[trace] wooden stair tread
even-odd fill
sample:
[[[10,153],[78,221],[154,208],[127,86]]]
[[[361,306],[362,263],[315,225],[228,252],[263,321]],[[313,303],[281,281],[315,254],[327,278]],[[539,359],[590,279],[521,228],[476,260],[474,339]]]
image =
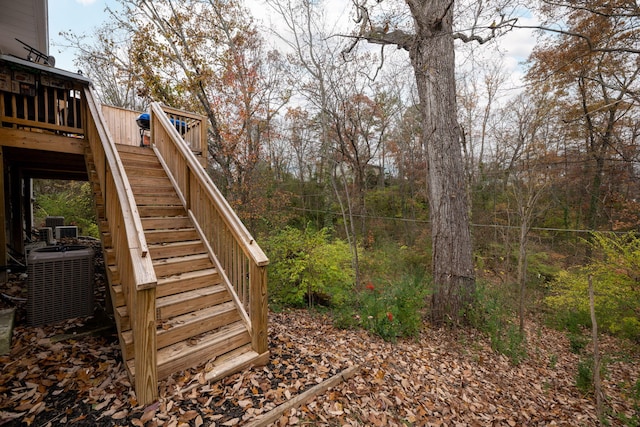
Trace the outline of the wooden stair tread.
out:
[[[231,296],[226,287],[221,284],[211,286],[192,290],[162,297],[156,299],[156,318],[159,320],[165,320],[180,315],[195,311],[226,302],[231,301]]]
[[[158,309],[176,304],[185,300],[192,299],[204,298],[207,296],[222,293],[227,293],[227,289],[221,285],[215,285],[205,288],[201,288],[162,297],[156,299],[156,305]]]
[[[247,344],[218,357],[211,364],[211,369],[204,374],[207,381],[214,382],[232,374],[249,368],[252,366],[262,366],[267,364],[269,360],[269,353],[259,354],[251,349],[251,345]]]
[[[194,271],[213,267],[213,264],[209,257],[208,253],[200,253],[200,254],[180,256],[181,257],[166,258],[152,261],[157,278],[179,274],[186,271]]]
[[[214,267],[207,269],[192,271],[175,275],[158,278],[158,282],[156,290],[157,299],[158,298],[205,287],[220,284],[220,276],[218,272]]]
[[[141,147],[137,145],[133,145],[117,144],[116,146],[119,153],[127,153],[142,154],[151,153],[155,154],[154,152],[147,147]]]
[[[142,224],[145,232],[152,230],[171,230],[189,228],[193,228],[193,224],[191,219],[186,216],[176,216],[172,217],[148,217],[141,219]]]
[[[170,230],[149,230],[145,233],[147,244],[168,243],[173,243],[183,241],[192,241],[200,238],[197,232],[194,228],[182,228],[184,229]]]
[[[172,205],[170,206],[139,206],[138,209],[141,218],[152,217],[161,217],[165,216],[169,217],[174,216],[182,216],[186,215],[186,211],[182,205]]]
[[[228,352],[234,350],[243,345],[249,343],[251,339],[246,327],[243,322],[237,322],[226,327],[215,333],[204,336],[200,340],[186,341],[182,341],[167,347],[158,350],[157,358],[158,364],[158,378],[164,378],[176,372],[201,364],[203,360],[208,360]]]
[[[153,260],[173,257],[206,253],[206,249],[203,242],[200,240],[183,241],[166,243],[157,243],[149,245],[149,252]]]
[[[208,332],[214,331],[239,321],[240,317],[236,308],[233,302],[227,302],[218,305],[175,317],[159,324],[156,332],[157,342],[157,348],[160,349]],[[124,343],[126,347],[126,354],[133,356],[133,331],[129,330],[122,334]]]
[[[206,362],[211,361],[212,368],[211,373],[218,378],[246,368],[253,364],[263,364],[267,361],[260,355],[251,349],[249,344],[250,338],[245,326],[240,322],[229,326],[229,327],[203,338],[194,345],[190,345],[186,342],[181,342],[160,350],[157,357],[158,365],[158,376],[160,380],[176,372],[196,366],[204,366]],[[129,360],[126,364],[131,376],[135,376],[134,360]]]
[[[193,262],[205,259],[209,261],[209,257],[208,253],[201,253],[197,254],[187,255],[186,256],[167,258],[169,259],[154,260],[153,263],[154,267],[162,265],[173,264],[187,262]]]
[[[181,205],[180,198],[175,194],[133,194],[137,205]]]

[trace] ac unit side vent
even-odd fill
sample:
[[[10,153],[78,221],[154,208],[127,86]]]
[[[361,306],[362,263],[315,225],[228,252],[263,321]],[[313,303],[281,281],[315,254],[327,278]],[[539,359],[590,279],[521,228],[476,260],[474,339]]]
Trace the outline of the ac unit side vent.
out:
[[[36,326],[51,324],[68,319],[93,315],[94,307],[94,253],[92,248],[80,246],[71,246],[67,247],[49,247],[32,250],[29,256],[27,272],[28,276],[27,320],[29,325]]]
[[[39,240],[46,243],[47,244],[52,244],[54,238],[53,237],[53,231],[52,227],[43,227],[39,229]]]
[[[57,240],[59,240],[63,238],[77,238],[78,236],[78,230],[77,226],[59,226],[55,227],[55,236]]]

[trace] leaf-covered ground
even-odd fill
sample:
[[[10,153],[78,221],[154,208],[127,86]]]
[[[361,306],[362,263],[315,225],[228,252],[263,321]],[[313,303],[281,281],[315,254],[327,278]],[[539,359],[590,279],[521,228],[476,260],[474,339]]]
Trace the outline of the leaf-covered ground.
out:
[[[281,416],[275,425],[384,426],[403,425],[434,426],[598,425],[592,396],[582,394],[576,387],[575,377],[580,356],[570,352],[568,342],[563,334],[532,324],[528,328],[528,358],[518,366],[512,366],[507,358],[490,350],[485,337],[467,331],[457,332],[425,328],[419,340],[388,343],[361,330],[341,330],[334,328],[328,316],[304,311],[270,313],[270,348],[272,357],[269,364],[239,373],[213,384],[204,383],[202,371],[194,370],[177,375],[160,384],[160,401],[145,408],[138,405],[121,362],[117,340],[110,330],[100,336],[82,334],[82,320],[70,321],[56,327],[37,328],[17,327],[11,354],[0,358],[0,425],[74,426],[229,426],[246,424],[283,403],[351,366],[359,367],[354,376],[314,398],[306,404]],[[639,417],[637,402],[630,394],[640,372],[637,349],[605,338],[602,345],[607,360],[604,386],[609,425],[626,425],[621,419]]]

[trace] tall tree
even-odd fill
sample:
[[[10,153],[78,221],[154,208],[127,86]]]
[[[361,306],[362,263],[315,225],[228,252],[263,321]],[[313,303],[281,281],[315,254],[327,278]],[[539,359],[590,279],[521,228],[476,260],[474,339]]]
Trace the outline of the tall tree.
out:
[[[470,34],[456,33],[453,28],[454,0],[405,0],[403,11],[412,18],[407,28],[401,28],[398,22],[391,22],[386,14],[381,21],[375,21],[366,1],[353,0],[358,13],[359,31],[354,41],[365,40],[371,43],[396,46],[408,51],[416,80],[422,118],[422,141],[426,150],[432,244],[434,291],[432,297],[431,318],[434,323],[460,323],[473,299],[475,280],[464,166],[460,143],[460,129],[457,120],[454,43],[455,38],[467,41],[473,40],[483,43],[496,35],[496,29],[510,23],[503,17],[499,22],[484,26],[489,33],[485,36],[475,31],[481,27],[475,24]],[[484,12],[479,5],[476,9],[476,24]]]
[[[278,55],[269,55],[264,52],[262,41],[249,14],[238,1],[216,0],[120,0],[121,10],[113,11],[112,18],[130,34],[131,44],[128,54],[132,72],[138,79],[140,92],[152,99],[172,106],[202,113],[209,119],[209,154],[212,159],[216,178],[231,199],[246,207],[252,198],[250,181],[260,160],[265,157],[262,152],[265,139],[269,137],[270,121],[288,98],[287,91],[276,91],[277,71],[266,76],[265,69],[267,63],[276,64],[274,70],[281,66],[282,60]]]

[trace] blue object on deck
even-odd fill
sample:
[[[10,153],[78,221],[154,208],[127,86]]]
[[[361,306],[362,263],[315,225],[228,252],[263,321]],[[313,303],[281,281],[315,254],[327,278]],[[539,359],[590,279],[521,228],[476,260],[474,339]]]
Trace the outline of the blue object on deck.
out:
[[[150,113],[141,113],[136,120],[139,127],[143,130],[150,130]],[[172,118],[169,118],[170,121],[181,134],[185,133],[187,129],[187,124],[185,121]]]

